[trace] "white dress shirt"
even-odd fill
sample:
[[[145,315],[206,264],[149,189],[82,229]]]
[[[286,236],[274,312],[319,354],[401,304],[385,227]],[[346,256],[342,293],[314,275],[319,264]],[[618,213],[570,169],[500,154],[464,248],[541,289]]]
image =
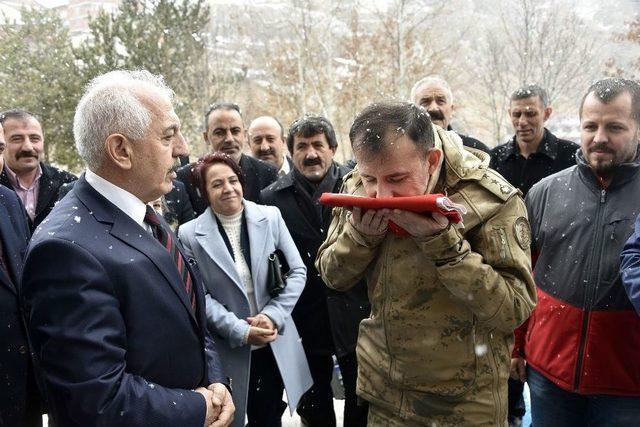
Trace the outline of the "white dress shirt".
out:
[[[146,213],[146,204],[132,194],[125,190],[106,180],[88,169],[85,171],[85,178],[88,184],[108,200],[130,217],[138,224],[148,232],[151,232],[150,227],[143,221]]]
[[[291,168],[288,159],[286,155],[283,155],[283,163],[281,167],[278,172],[278,178],[279,178],[286,175],[290,172]]]

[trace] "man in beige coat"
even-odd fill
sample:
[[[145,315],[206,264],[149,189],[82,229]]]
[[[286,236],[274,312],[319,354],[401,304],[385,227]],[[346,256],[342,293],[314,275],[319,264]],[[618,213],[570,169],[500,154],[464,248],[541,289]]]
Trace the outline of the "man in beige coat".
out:
[[[466,425],[506,425],[507,382],[514,329],[528,317],[535,304],[535,286],[531,274],[529,226],[525,206],[517,191],[499,175],[488,168],[489,158],[485,153],[465,151],[456,135],[433,126],[425,109],[406,103],[378,103],[367,107],[356,119],[349,133],[358,166],[344,181],[343,192],[359,196],[388,197],[443,193],[467,209],[463,227],[452,224],[442,214],[420,215],[406,211],[385,209],[369,210],[335,208],[327,239],[318,252],[316,266],[329,287],[347,290],[363,277],[367,280],[372,309],[371,317],[361,321],[358,344],[358,394],[370,403],[369,426]],[[408,232],[408,237],[386,231],[390,220]]]

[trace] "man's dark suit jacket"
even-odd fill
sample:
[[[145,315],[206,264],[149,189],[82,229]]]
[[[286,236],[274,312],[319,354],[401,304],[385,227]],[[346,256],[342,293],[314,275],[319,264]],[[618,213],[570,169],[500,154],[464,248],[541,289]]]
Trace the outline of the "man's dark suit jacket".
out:
[[[76,180],[76,176],[72,174],[41,162],[40,165],[42,170],[42,174],[40,178],[38,194],[36,206],[35,217],[33,221],[28,218],[31,231],[33,231],[46,217],[50,213],[58,199],[61,187]],[[3,169],[0,175],[0,184],[1,184],[13,190],[14,189],[8,177],[6,170]],[[5,162],[5,168],[7,167]]]
[[[274,165],[252,157],[242,154],[239,165],[245,176],[244,198],[254,202],[259,202],[260,191],[278,179],[278,170]],[[205,195],[201,196],[198,188],[192,177],[192,170],[195,164],[191,164],[181,167],[177,172],[177,179],[184,183],[193,208],[196,212],[196,216],[204,212],[209,205]]]
[[[175,222],[180,225],[194,219],[196,216],[185,188],[184,184],[176,179],[172,181],[173,187],[171,191],[165,195],[165,201],[167,208],[163,214],[164,219],[171,224]],[[75,182],[72,182],[64,185],[60,188],[58,200],[62,200],[66,194],[72,190]]]
[[[197,310],[194,314],[174,261],[168,252],[153,236],[89,185],[83,176],[76,183],[72,191],[57,204],[48,218],[34,233],[26,258],[22,283],[28,329],[34,351],[36,367],[48,402],[50,415],[58,426],[203,426],[205,417],[205,402],[201,395],[190,390],[216,382],[224,382],[219,359],[206,329],[203,287],[194,260],[187,260],[196,292]]]
[[[37,390],[31,362],[25,327],[19,302],[19,279],[22,273],[23,259],[29,239],[29,231],[26,214],[17,196],[13,191],[0,186],[0,239],[7,268],[0,268],[0,426],[41,426],[42,420]]]

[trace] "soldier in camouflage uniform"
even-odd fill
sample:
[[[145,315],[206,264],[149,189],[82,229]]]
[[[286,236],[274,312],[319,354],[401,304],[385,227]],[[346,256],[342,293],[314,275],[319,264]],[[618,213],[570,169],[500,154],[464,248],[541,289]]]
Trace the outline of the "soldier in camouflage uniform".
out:
[[[350,131],[350,137],[358,163],[358,168],[344,179],[343,192],[359,196],[379,197],[445,193],[455,202],[465,206],[464,228],[453,225],[442,214],[421,215],[399,210],[368,210],[335,208],[328,236],[318,253],[316,264],[327,285],[338,290],[347,290],[363,277],[367,280],[372,315],[361,322],[357,350],[359,367],[358,394],[370,403],[369,426],[465,425],[506,425],[507,385],[514,329],[527,318],[535,305],[536,297],[530,262],[530,234],[525,206],[517,191],[498,174],[488,168],[489,158],[485,153],[465,151],[456,136],[433,125],[423,108],[404,103],[383,103],[369,106],[357,117]],[[404,237],[386,231],[389,220],[406,229],[410,236]]]

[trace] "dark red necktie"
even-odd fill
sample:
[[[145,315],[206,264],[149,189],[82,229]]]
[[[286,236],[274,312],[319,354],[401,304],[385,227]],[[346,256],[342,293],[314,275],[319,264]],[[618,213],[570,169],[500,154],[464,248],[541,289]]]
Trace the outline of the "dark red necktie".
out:
[[[185,264],[185,261],[181,253],[178,249],[175,242],[174,237],[172,232],[165,229],[162,225],[160,220],[154,210],[149,206],[147,206],[144,220],[151,228],[154,236],[170,254],[175,263],[179,273],[183,281],[184,287],[193,309],[195,313],[196,305],[195,294],[191,277],[188,269]]]

